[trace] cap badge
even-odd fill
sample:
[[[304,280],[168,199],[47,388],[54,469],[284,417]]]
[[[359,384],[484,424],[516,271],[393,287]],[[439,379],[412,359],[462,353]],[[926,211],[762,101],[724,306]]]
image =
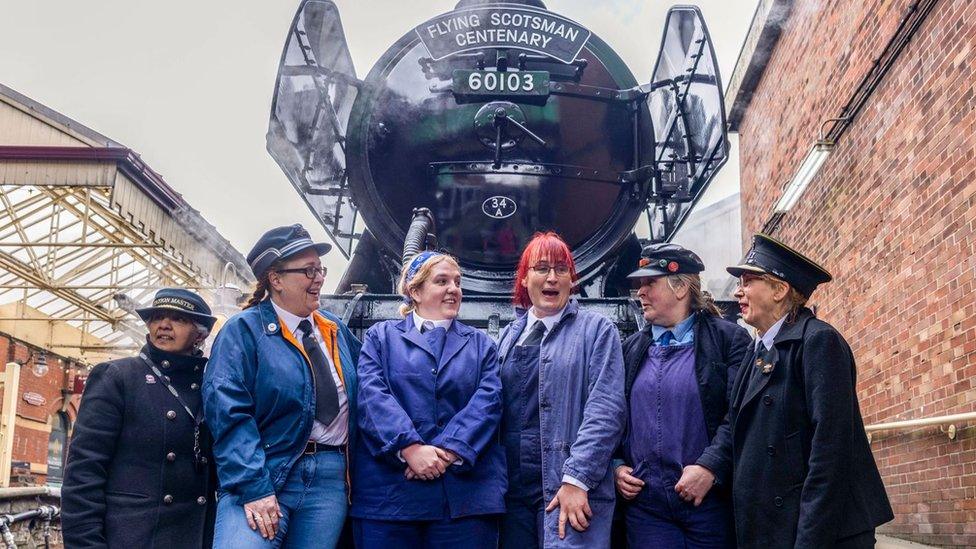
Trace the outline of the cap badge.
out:
[[[679,264],[675,261],[670,261],[667,265],[667,270],[672,273],[676,273],[677,272],[679,268]]]
[[[755,262],[756,251],[754,247],[749,250],[745,259],[745,264],[754,264]]]
[[[641,258],[639,261],[638,266],[639,268],[643,268],[648,266],[651,262],[651,260],[647,258]]]

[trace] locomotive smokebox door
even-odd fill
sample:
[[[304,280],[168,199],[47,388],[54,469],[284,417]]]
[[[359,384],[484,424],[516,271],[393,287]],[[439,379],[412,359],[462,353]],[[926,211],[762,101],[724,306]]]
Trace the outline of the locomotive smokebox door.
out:
[[[638,247],[633,230],[642,213],[648,212],[655,240],[669,239],[727,156],[722,95],[714,53],[701,15],[696,8],[671,8],[652,82],[640,85],[614,50],[583,25],[547,10],[539,0],[517,2],[461,1],[454,10],[432,18],[407,31],[383,55],[363,80],[356,79],[335,5],[323,0],[304,0],[289,34],[276,88],[268,146],[286,174],[359,272],[380,269],[387,280],[395,273],[413,209],[428,208],[436,220],[441,248],[457,257],[464,272],[466,293],[501,297],[510,294],[518,254],[536,231],[555,230],[573,250],[584,296],[627,295],[628,286],[616,263],[631,267]],[[357,235],[356,218],[360,213],[369,231]]]

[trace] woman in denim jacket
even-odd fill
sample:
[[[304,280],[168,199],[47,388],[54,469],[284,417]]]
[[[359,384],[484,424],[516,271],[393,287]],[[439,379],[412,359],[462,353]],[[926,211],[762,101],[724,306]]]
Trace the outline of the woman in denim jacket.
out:
[[[214,453],[220,487],[213,545],[219,549],[258,549],[274,547],[335,547],[347,515],[348,489],[347,447],[356,441],[356,366],[361,344],[337,317],[317,307],[325,273],[319,257],[330,250],[330,244],[314,243],[301,224],[268,230],[246,257],[258,284],[244,311],[229,319],[218,334],[204,378],[203,391],[206,420],[214,435]]]
[[[581,309],[570,297],[577,277],[570,249],[554,232],[536,234],[524,251],[517,270],[514,299],[519,316],[501,333],[499,347],[503,393],[502,439],[507,456],[509,487],[506,497],[507,511],[501,527],[501,548],[552,547],[609,547],[615,495],[611,458],[625,425],[624,379],[620,337],[613,323],[604,316]]]

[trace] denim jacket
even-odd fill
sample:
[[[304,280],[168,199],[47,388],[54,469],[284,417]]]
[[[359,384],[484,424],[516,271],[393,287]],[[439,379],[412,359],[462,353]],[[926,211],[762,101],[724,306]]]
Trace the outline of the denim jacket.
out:
[[[281,323],[270,301],[265,301],[232,317],[221,329],[215,341],[204,377],[202,390],[206,421],[214,437],[214,453],[221,490],[234,496],[239,505],[276,493],[284,484],[291,468],[301,455],[310,436],[315,408],[314,385],[310,366],[300,345]],[[334,345],[334,353],[348,401],[349,419],[348,442],[353,445],[356,433],[356,366],[361,344],[338,318],[325,311],[318,311],[313,315],[328,344]]]
[[[589,504],[593,513],[589,528],[581,533],[567,527],[565,540],[558,539],[558,509],[546,514],[544,528],[544,547],[609,547],[611,523],[615,500],[614,484],[611,458],[624,430],[625,422],[624,373],[620,336],[614,324],[603,315],[580,309],[577,301],[571,300],[561,318],[542,342],[540,352],[539,384],[544,503],[549,503],[560,487],[565,474],[587,485]],[[527,322],[526,310],[519,310],[517,319],[503,330],[499,343],[499,355],[501,364],[517,341]]]

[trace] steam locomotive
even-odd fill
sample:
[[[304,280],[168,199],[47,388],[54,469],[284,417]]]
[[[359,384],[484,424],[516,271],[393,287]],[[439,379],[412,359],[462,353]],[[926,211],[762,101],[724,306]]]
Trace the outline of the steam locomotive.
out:
[[[546,9],[541,0],[461,0],[453,10],[411,28],[386,51],[363,80],[356,76],[336,5],[327,0],[303,0],[293,21],[280,62],[267,137],[268,150],[350,263],[335,294],[322,302],[359,328],[396,315],[395,284],[403,261],[420,249],[440,248],[457,257],[464,274],[465,300],[461,319],[494,331],[512,315],[508,300],[520,251],[536,230],[555,230],[571,245],[580,275],[579,290],[585,306],[600,308],[626,330],[641,319],[628,305],[629,285],[625,277],[637,262],[641,244],[633,231],[642,214],[647,217],[653,241],[670,239],[728,156],[723,93],[714,50],[701,13],[694,7],[670,8],[651,82],[641,84],[610,46],[584,26]]]

